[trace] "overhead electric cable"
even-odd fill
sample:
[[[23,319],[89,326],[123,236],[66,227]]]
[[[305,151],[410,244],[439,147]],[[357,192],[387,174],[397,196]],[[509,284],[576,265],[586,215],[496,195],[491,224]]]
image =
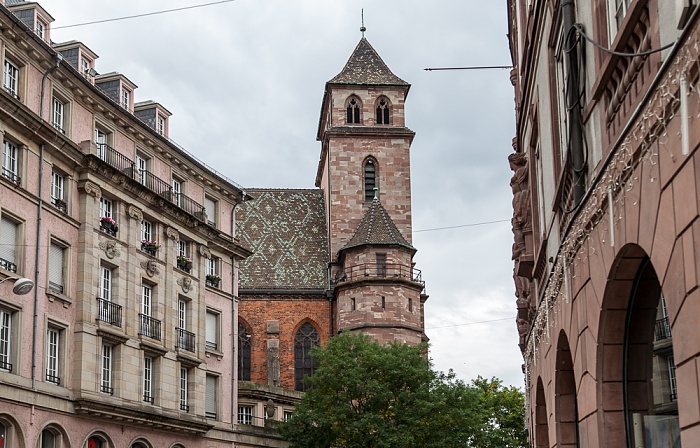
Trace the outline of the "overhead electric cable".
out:
[[[236,0],[221,0],[219,1],[202,4],[183,7],[140,14],[100,20],[75,24],[62,26],[52,27],[52,30],[60,29],[83,26],[110,22],[136,18],[168,13],[198,8],[232,2]]]
[[[499,322],[497,321],[514,320],[516,316],[511,316],[513,317],[508,317],[497,319],[481,321],[450,325],[435,327],[426,328],[426,330],[449,328],[461,326],[466,326],[486,323]]]
[[[428,68],[423,69],[426,71],[436,71],[457,70],[476,70],[499,69],[510,69],[514,66],[503,66],[478,66],[456,67],[450,67]]]
[[[414,233],[443,230],[459,228],[470,227],[484,225],[499,223],[508,222],[511,220],[509,219],[504,219],[500,220],[490,221],[474,223],[459,225],[445,227],[419,230],[414,230],[413,233]]]
[[[613,55],[624,57],[632,57],[645,56],[668,49],[675,45],[677,41],[674,41],[661,47],[637,53],[630,53],[618,52],[605,47],[592,39],[583,31],[583,25],[579,23],[573,25],[573,28],[575,28],[577,33],[584,37],[586,40],[596,47],[604,51]]]

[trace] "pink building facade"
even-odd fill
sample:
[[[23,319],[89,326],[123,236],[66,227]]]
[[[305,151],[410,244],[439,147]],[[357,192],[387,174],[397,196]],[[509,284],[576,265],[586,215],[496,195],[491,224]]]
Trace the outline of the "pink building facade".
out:
[[[513,142],[515,152],[509,158],[513,175],[513,255],[518,314],[517,319],[526,382],[528,423],[532,447],[694,447],[700,445],[700,341],[697,330],[700,271],[700,153],[698,76],[700,35],[697,2],[644,0],[610,1],[509,1],[509,43],[514,67],[511,77],[515,90],[517,132]]]

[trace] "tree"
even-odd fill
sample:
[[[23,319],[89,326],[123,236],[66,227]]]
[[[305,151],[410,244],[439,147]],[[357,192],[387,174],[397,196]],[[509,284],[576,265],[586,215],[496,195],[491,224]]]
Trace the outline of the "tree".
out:
[[[307,379],[309,388],[290,421],[279,424],[281,436],[291,442],[291,448],[420,448],[424,447],[447,448],[461,447],[492,448],[524,447],[528,444],[524,433],[522,395],[516,388],[505,389],[496,378],[490,381],[480,378],[469,385],[455,378],[453,371],[446,374],[434,372],[425,354],[427,347],[393,343],[382,345],[365,335],[344,333],[331,339],[325,348],[316,348],[311,352],[317,367],[313,376]]]

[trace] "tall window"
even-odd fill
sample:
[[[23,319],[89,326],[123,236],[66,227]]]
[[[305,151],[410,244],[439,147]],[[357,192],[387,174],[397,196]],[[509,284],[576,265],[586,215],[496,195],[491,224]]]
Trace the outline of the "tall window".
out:
[[[253,405],[238,405],[238,413],[237,420],[238,424],[252,425],[253,421]]]
[[[388,101],[384,98],[381,98],[377,104],[376,111],[376,124],[381,124],[388,125],[390,117],[390,109]]]
[[[151,316],[152,288],[148,285],[142,284],[142,296],[141,313],[145,316]]]
[[[141,240],[144,241],[153,241],[153,224],[145,219],[141,221]]]
[[[48,271],[49,277],[49,289],[62,294],[64,293],[64,267],[65,259],[64,261],[65,250],[62,246],[52,241],[49,248],[49,267]]]
[[[65,213],[67,210],[67,205],[65,201],[64,189],[65,181],[65,176],[62,174],[52,170],[51,187],[51,203],[57,208]]]
[[[218,403],[217,399],[218,393],[218,378],[217,376],[206,374],[206,391],[205,410],[205,414],[206,418],[216,419],[218,414]]]
[[[674,358],[674,356],[668,356],[667,360],[669,375],[670,399],[675,401],[677,398],[677,393],[676,372],[676,368]]]
[[[320,345],[320,338],[318,332],[309,322],[303,324],[296,334],[294,341],[295,375],[295,389],[299,391],[306,391],[307,386],[303,381],[305,377],[313,375],[315,368],[313,360],[310,355],[311,349],[315,346]]]
[[[44,429],[41,434],[41,448],[57,448],[57,438],[55,434],[49,429]]]
[[[12,335],[12,313],[9,309],[0,308],[0,371],[12,372],[12,361],[11,363]]]
[[[89,74],[90,68],[90,61],[85,58],[81,58],[81,70],[83,75],[86,76]]]
[[[361,105],[358,99],[352,98],[348,101],[347,112],[347,124],[358,124],[362,121],[360,119],[361,117]]]
[[[45,27],[44,23],[38,20],[37,19],[36,26],[36,32],[37,36],[41,39],[44,40]]]
[[[148,163],[147,159],[144,158],[139,155],[136,155],[135,162],[136,167],[137,171],[137,177],[139,181],[142,185],[146,185],[147,181],[147,175],[148,171],[147,167]]]
[[[216,201],[206,196],[205,197],[204,202],[205,210],[207,217],[208,224],[215,227],[217,220],[216,205]]]
[[[100,218],[106,217],[109,218],[113,218],[113,203],[111,200],[101,196],[100,201]]]
[[[206,334],[205,345],[207,349],[217,350],[219,347],[218,340],[219,342],[219,314],[209,310],[206,310]]]
[[[375,196],[375,192],[374,188],[377,186],[376,181],[376,168],[373,160],[370,159],[366,161],[364,168],[364,187],[365,201],[372,201]]]
[[[95,142],[97,149],[99,159],[105,160],[106,158],[107,134],[99,128],[95,128]]]
[[[187,257],[189,257],[189,247],[187,241],[179,240],[178,240],[177,244],[178,256]]]
[[[18,146],[6,139],[3,143],[2,175],[18,185],[20,181],[18,174]]]
[[[122,88],[121,95],[121,103],[122,107],[128,110],[129,110],[130,102],[130,91],[124,88]]]
[[[59,369],[59,353],[60,333],[58,329],[49,327],[47,331],[46,348],[46,381],[56,384],[60,384]]]
[[[56,129],[65,134],[65,104],[60,99],[53,97],[53,125]]]
[[[107,344],[103,344],[102,349],[102,359],[101,380],[101,384],[100,391],[104,393],[113,394],[112,379],[113,372],[112,367],[113,347]]]
[[[247,328],[239,322],[238,327],[238,379],[242,381],[251,381],[251,334]]]
[[[187,301],[182,299],[178,299],[178,327],[182,329],[187,329]]]
[[[11,94],[13,97],[18,98],[19,74],[19,68],[13,63],[6,59],[4,63],[4,77],[3,86],[7,92]]]
[[[181,200],[180,196],[182,192],[182,183],[180,180],[173,178],[171,184],[172,185],[173,201],[177,206],[181,206]]]
[[[112,269],[104,266],[100,266],[100,298],[106,301],[112,301]]]
[[[189,412],[188,397],[188,369],[184,367],[180,367],[180,375],[179,398],[180,410],[185,412]]]
[[[385,277],[387,273],[387,261],[386,254],[384,253],[377,253],[375,254],[377,275],[379,277]]]
[[[631,0],[608,0],[610,39],[611,42],[621,26],[624,19],[626,15],[631,2]]]
[[[146,356],[144,359],[143,382],[143,401],[152,404],[154,403],[153,390],[153,358]]]
[[[6,216],[2,216],[0,219],[0,268],[15,273],[17,272],[17,264],[19,261],[17,245],[18,228],[18,224]]]
[[[157,115],[157,132],[161,135],[165,135],[165,120],[161,115]]]

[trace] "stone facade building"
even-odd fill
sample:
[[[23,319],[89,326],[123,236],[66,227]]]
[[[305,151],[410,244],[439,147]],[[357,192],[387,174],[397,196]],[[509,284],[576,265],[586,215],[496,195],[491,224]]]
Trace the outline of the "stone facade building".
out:
[[[694,447],[700,445],[700,342],[697,333],[700,268],[700,153],[698,76],[700,37],[697,2],[684,0],[566,1],[508,1],[509,39],[514,68],[511,79],[515,88],[516,122],[515,151],[509,158],[513,175],[513,254],[517,304],[517,319],[526,382],[528,423],[532,447]]]
[[[315,190],[246,190],[200,161],[169,138],[171,113],[157,101],[137,101],[138,86],[122,73],[97,73],[97,54],[81,41],[54,43],[50,37],[53,17],[36,2],[0,0],[0,56],[3,61],[3,87],[0,91],[0,132],[3,146],[0,179],[0,447],[254,448],[286,446],[274,429],[274,421],[288,418],[304,389],[303,378],[314,372],[309,350],[343,330],[366,332],[383,341],[419,342],[423,340],[423,282],[412,261],[409,160],[413,132],[405,127],[403,106],[410,85],[393,75],[364,37],[341,73],[326,84],[318,135],[322,148]]]

